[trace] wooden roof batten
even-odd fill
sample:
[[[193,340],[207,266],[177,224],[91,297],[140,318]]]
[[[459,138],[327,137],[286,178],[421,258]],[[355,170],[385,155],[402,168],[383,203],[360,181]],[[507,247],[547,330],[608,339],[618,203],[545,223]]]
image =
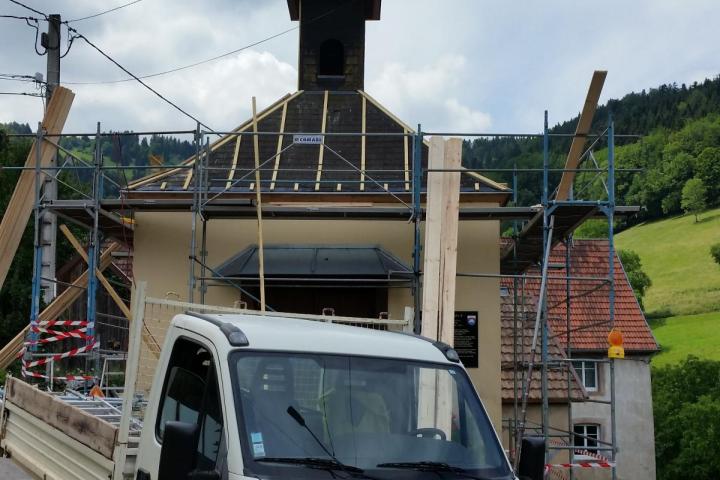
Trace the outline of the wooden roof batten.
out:
[[[326,90],[288,94],[258,114],[261,143],[269,145],[262,157],[275,155],[274,160],[261,180],[261,189],[275,199],[282,197],[286,201],[301,200],[295,195],[302,194],[302,201],[307,201],[309,194],[315,193],[318,200],[333,201],[356,197],[377,202],[390,201],[383,189],[384,185],[395,194],[411,195],[411,158],[409,136],[416,133],[410,126],[391,113],[379,102],[362,90],[338,92]],[[211,194],[221,193],[223,197],[242,197],[250,192],[243,175],[249,171],[246,157],[248,153],[240,140],[253,124],[248,120],[210,145],[211,161],[221,161],[222,179],[211,179]],[[127,198],[179,198],[198,187],[192,180],[195,160],[194,155],[178,166],[161,173],[155,173],[130,183],[126,191]],[[464,202],[474,197],[478,201],[505,204],[511,192],[507,186],[493,181],[477,173],[464,171],[462,197]],[[308,164],[292,151],[311,147],[306,145],[293,145],[293,134],[304,133],[298,130],[323,134],[323,144],[316,148],[314,164]],[[326,142],[328,147],[342,155],[339,160],[336,155],[322,157]],[[428,143],[425,139],[422,162],[426,165]],[[291,172],[298,172],[298,178],[291,178]],[[302,179],[311,173],[313,178]],[[388,150],[388,142],[393,144]]]

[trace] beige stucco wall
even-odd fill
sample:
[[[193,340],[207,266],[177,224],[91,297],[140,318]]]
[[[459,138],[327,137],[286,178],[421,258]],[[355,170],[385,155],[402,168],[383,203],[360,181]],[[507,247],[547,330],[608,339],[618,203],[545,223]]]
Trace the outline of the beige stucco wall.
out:
[[[136,227],[134,237],[134,275],[136,281],[148,281],[147,295],[164,298],[168,292],[175,292],[183,301],[188,299],[189,256],[191,228],[191,215],[187,213],[140,213],[136,213]],[[413,225],[405,221],[327,220],[275,220],[267,219],[262,222],[265,244],[378,244],[412,266]],[[458,277],[456,291],[456,310],[476,310],[479,314],[479,344],[480,368],[470,370],[470,375],[483,400],[494,423],[499,430],[501,423],[500,372],[500,311],[499,280],[495,278],[468,278]],[[460,222],[459,233],[457,272],[499,273],[499,222],[495,221]],[[257,222],[253,220],[213,220],[208,222],[207,239],[208,265],[215,267],[248,246],[257,243]],[[402,319],[405,306],[411,306],[413,302],[409,289],[389,288],[389,312],[391,318]],[[231,306],[239,298],[237,290],[231,287],[209,287],[205,303]],[[199,301],[199,293],[195,293],[195,301]]]
[[[568,431],[568,404],[550,404],[549,409],[549,424],[551,428],[550,435],[560,435],[560,431]],[[511,403],[505,403],[502,407],[502,415],[504,420],[501,439],[504,447],[508,451],[512,448],[509,443],[510,433],[508,426],[508,420],[514,419],[514,405]],[[529,428],[542,424],[542,406],[539,404],[529,404],[527,407],[527,424]],[[569,456],[569,450],[550,450],[550,463],[567,463]],[[567,435],[565,439],[557,438],[551,438],[550,443],[554,446],[560,445],[563,441],[567,443]],[[518,415],[520,415],[520,405],[518,408]]]

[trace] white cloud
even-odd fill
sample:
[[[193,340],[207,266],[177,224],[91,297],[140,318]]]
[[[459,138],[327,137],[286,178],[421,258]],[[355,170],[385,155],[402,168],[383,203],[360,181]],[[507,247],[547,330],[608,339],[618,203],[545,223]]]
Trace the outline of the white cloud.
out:
[[[434,62],[415,69],[411,68],[404,64],[393,62],[385,64],[378,75],[367,83],[367,91],[397,115],[411,123],[420,120],[427,122],[423,124],[423,130],[475,132],[487,129],[491,124],[490,114],[466,106],[456,97],[467,78],[467,61],[462,55],[452,54],[440,57]]]
[[[411,125],[421,122],[425,130],[455,130],[538,131],[542,125],[542,111],[548,108],[552,124],[570,118],[580,110],[593,69],[606,67],[610,72],[600,101],[670,82],[687,83],[720,73],[716,38],[720,4],[717,0],[694,0],[691,8],[682,0],[611,0],[601,8],[575,0],[554,0],[550,2],[509,2],[505,0],[455,0],[445,3],[434,0],[390,0],[383,2],[382,21],[367,24],[366,90]],[[76,28],[134,73],[145,74],[180,66],[247,45],[292,27],[285,0],[146,0],[117,11],[75,24]],[[230,128],[248,117],[251,95],[257,96],[260,108],[287,92],[296,90],[297,31],[262,44],[242,54],[148,81],[165,95],[216,128]],[[137,84],[70,86],[78,95],[66,129],[93,132],[98,119],[109,129],[192,128],[192,123]],[[45,71],[45,58],[34,54],[34,31],[20,21],[2,20],[0,28],[0,72],[27,74]],[[63,81],[113,80],[126,75],[80,40],[76,41],[71,52],[62,60]],[[42,115],[42,103],[35,98],[0,96],[0,122],[15,120],[35,125]],[[60,12],[65,20],[92,14],[109,7],[93,0],[28,0],[28,4],[45,12]],[[1,82],[0,91],[32,91],[24,84]],[[6,2],[3,14],[28,14],[22,8]]]
[[[279,60],[269,52],[246,51],[222,62],[212,63],[199,71],[148,80],[148,84],[176,103],[186,111],[217,130],[226,130],[236,127],[250,116],[252,95],[257,96],[258,110],[272,103],[284,94],[294,91],[297,75],[294,67]],[[102,121],[109,128],[118,129],[147,130],[167,128],[195,128],[192,121],[135,82],[129,82],[124,84],[77,86],[78,95],[71,116],[71,122],[84,123],[86,117]],[[97,118],[100,111],[104,118]]]

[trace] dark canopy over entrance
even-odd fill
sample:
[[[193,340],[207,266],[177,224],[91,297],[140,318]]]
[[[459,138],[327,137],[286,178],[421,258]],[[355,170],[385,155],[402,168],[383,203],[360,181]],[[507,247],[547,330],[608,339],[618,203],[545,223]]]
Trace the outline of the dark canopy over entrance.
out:
[[[264,263],[267,304],[277,311],[316,314],[330,314],[371,318],[377,318],[388,311],[388,288],[395,286],[406,286],[412,277],[412,269],[396,257],[379,246],[276,245],[266,245],[264,249]],[[216,278],[239,285],[258,296],[259,270],[258,247],[254,245],[243,250],[216,268]],[[255,302],[250,301],[248,307],[257,308]]]

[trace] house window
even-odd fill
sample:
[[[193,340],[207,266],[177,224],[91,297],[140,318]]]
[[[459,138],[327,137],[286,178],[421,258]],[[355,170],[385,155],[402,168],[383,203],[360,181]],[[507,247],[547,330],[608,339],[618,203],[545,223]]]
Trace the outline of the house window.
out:
[[[335,39],[327,39],[319,46],[319,54],[318,75],[323,76],[340,76],[344,75],[345,57],[344,47],[342,43]]]
[[[573,365],[586,391],[590,392],[594,392],[598,390],[598,382],[597,363],[593,361],[574,361]]]
[[[582,454],[582,451],[597,451],[598,447],[598,441],[600,438],[600,426],[596,424],[577,424],[573,426],[574,435],[574,441],[573,445],[575,448],[577,454]]]

